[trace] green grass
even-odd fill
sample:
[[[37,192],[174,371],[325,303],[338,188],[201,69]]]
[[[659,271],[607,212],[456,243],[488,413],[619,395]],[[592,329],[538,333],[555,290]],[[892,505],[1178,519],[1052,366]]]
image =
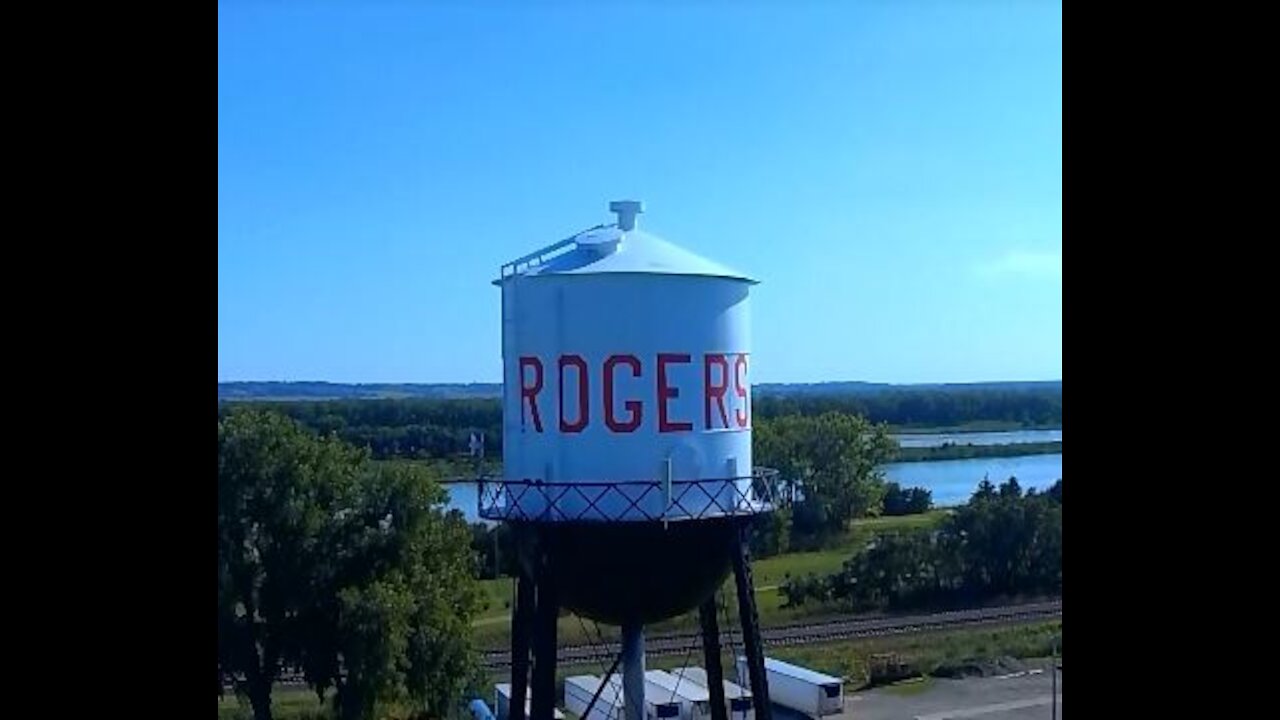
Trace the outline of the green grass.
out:
[[[277,720],[328,720],[333,717],[331,710],[327,703],[321,705],[314,692],[306,688],[288,687],[276,687],[272,693],[272,703],[273,717]],[[247,699],[242,702],[230,692],[218,701],[218,720],[251,720],[253,716]]]
[[[989,628],[977,628],[904,636],[893,636],[811,645],[771,648],[767,651],[770,656],[844,678],[856,687],[865,685],[870,678],[871,656],[878,654],[895,654],[908,665],[910,672],[926,676],[962,663],[1008,657],[1023,659],[1047,658],[1051,654],[1053,637],[1061,635],[1061,620]]]
[[[482,589],[487,607],[477,618],[477,624],[487,624],[496,618],[509,618],[511,613],[512,589],[513,579],[509,577],[502,577],[495,579],[479,580]]]
[[[860,530],[871,530],[877,532],[898,531],[911,530],[937,526],[952,511],[945,509],[936,509],[920,514],[901,516],[888,516],[855,520],[850,531],[851,537]]]
[[[272,711],[274,720],[335,720],[336,716],[332,709],[333,690],[327,694],[325,702],[320,702],[314,692],[308,688],[296,686],[276,686],[272,692]],[[252,720],[252,710],[247,700],[241,701],[233,695],[229,694],[219,700],[218,713],[219,720]],[[404,705],[393,705],[379,716],[388,720],[409,717],[411,714]]]
[[[789,553],[757,560],[752,563],[752,574],[758,593],[769,587],[774,587],[789,577],[799,576],[814,573],[825,573],[837,570],[850,553],[850,549],[832,549],[818,551]]]

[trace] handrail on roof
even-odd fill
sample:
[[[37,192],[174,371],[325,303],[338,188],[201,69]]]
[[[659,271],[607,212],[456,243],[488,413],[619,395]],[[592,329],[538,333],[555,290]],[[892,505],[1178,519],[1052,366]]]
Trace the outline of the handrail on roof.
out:
[[[552,253],[576,242],[574,238],[570,238],[558,242],[502,265],[499,275],[504,278],[518,273],[523,270],[543,263],[551,258],[545,257]]]
[[[500,269],[500,278],[505,278],[544,263],[560,254],[553,255],[551,254],[577,242],[577,238],[586,233],[605,228],[611,226],[605,223],[579,232],[570,237],[552,244],[502,265]]]

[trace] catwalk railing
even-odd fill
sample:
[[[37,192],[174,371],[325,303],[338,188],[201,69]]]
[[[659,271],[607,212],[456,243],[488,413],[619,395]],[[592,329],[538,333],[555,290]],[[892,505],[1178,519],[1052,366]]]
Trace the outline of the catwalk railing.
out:
[[[551,482],[533,479],[513,480],[482,478],[477,480],[480,517],[485,519],[551,522],[625,522],[693,520],[750,515],[772,511],[775,507],[777,471],[758,469],[750,476],[696,480],[576,481]]]

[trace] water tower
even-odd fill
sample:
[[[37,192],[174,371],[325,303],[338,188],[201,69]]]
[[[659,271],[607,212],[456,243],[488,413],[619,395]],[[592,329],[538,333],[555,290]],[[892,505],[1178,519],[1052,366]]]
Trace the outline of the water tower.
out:
[[[734,571],[751,687],[761,720],[771,720],[746,542],[752,517],[771,510],[769,484],[752,466],[749,290],[757,281],[638,229],[639,201],[618,201],[610,204],[617,222],[592,228],[504,265],[495,284],[502,289],[503,417],[503,470],[501,479],[483,479],[480,489],[480,516],[510,523],[518,539],[520,566],[512,628],[512,718],[523,720],[532,646],[532,720],[550,720],[553,712],[557,613],[562,606],[590,619],[621,626],[624,699],[628,720],[644,720],[644,625],[699,608],[709,685],[715,696],[723,692],[715,592]],[[712,697],[712,709],[724,720],[724,699]]]

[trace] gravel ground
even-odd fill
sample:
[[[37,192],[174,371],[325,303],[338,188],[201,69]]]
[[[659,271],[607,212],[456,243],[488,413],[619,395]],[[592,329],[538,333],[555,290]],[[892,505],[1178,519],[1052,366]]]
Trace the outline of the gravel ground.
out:
[[[1051,688],[1053,683],[1046,663],[1028,665],[1029,670],[996,677],[957,679],[934,679],[927,681],[923,690],[914,692],[906,686],[883,688],[853,693],[846,691],[844,712],[822,720],[960,720],[970,718],[981,720],[1050,720],[1053,715]],[[776,720],[802,720],[799,715],[780,708],[774,711]],[[1062,677],[1059,671],[1058,686],[1057,719],[1063,719]]]

